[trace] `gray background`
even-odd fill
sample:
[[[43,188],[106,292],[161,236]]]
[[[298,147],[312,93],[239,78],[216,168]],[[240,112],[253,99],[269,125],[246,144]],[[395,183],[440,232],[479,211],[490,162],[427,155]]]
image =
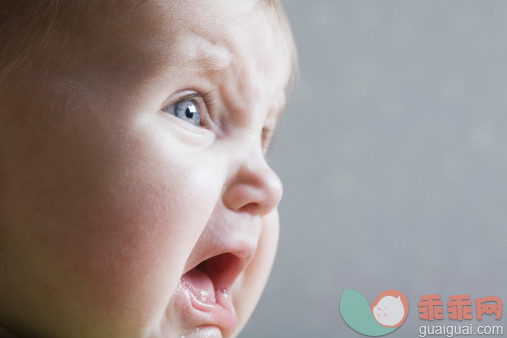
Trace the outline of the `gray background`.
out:
[[[339,313],[339,298],[345,288],[357,289],[371,302],[381,291],[397,288],[406,295],[410,304],[410,312],[404,325],[388,337],[417,337],[419,325],[436,324],[419,320],[417,302],[421,295],[440,293],[445,302],[451,295],[469,293],[471,297],[500,296],[507,303],[506,243],[507,239],[507,113],[507,1],[405,1],[314,1],[284,1],[299,49],[301,73],[299,86],[294,93],[277,133],[270,161],[284,183],[285,192],[281,205],[281,238],[277,259],[267,287],[251,320],[240,337],[360,337],[344,323]],[[506,313],[500,322],[486,321],[482,324],[501,324],[507,332]]]

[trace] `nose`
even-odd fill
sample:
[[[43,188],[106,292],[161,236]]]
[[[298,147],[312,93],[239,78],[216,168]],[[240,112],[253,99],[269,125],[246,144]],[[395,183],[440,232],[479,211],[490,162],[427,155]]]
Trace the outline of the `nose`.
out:
[[[225,206],[231,210],[239,212],[246,212],[255,215],[264,215],[272,211],[280,202],[283,192],[282,184],[276,173],[271,169],[260,151],[253,151],[252,153],[244,157],[226,188],[222,198]]]

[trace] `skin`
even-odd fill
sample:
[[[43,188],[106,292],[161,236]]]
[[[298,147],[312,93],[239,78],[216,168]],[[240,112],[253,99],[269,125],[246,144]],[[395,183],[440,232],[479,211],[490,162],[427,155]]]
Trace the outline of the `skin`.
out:
[[[0,324],[18,336],[52,337],[178,337],[195,329],[192,319],[176,312],[173,295],[182,274],[207,258],[226,252],[243,253],[243,269],[230,289],[238,316],[236,332],[221,332],[226,336],[236,336],[254,309],[269,275],[276,249],[279,228],[277,206],[283,193],[280,180],[267,164],[264,154],[285,101],[284,89],[288,78],[288,43],[278,28],[274,13],[252,1],[194,1],[181,2],[147,1],[123,17],[121,27],[115,20],[90,23],[89,33],[74,32],[81,46],[76,55],[61,48],[57,37],[47,44],[50,48],[38,51],[46,72],[18,74],[31,80],[3,87],[0,135],[0,269]],[[194,126],[162,110],[189,93],[208,93],[212,103],[196,98],[209,111],[201,126]]]

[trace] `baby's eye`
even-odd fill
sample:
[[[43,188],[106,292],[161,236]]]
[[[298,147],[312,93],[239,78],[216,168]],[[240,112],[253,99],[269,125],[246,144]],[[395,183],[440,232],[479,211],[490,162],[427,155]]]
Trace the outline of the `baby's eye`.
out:
[[[201,109],[199,103],[195,99],[191,98],[185,98],[163,109],[164,111],[173,115],[179,118],[196,126],[200,126],[201,116]]]

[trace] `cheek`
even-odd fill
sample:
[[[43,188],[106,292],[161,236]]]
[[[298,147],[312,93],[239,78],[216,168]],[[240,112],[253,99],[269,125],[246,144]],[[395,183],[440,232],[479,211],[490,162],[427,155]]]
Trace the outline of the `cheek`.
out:
[[[185,262],[203,230],[220,194],[222,171],[217,164],[217,159],[202,153],[189,154],[188,150],[166,134],[153,132],[157,127],[148,126],[143,130],[132,129],[124,133],[120,131],[111,138],[107,130],[95,130],[94,139],[82,139],[73,143],[57,140],[47,149],[54,149],[43,159],[54,166],[46,168],[42,182],[55,182],[51,189],[51,200],[44,199],[44,187],[40,188],[34,201],[30,222],[34,225],[29,234],[38,244],[32,251],[34,264],[52,265],[51,271],[40,271],[39,281],[54,294],[60,294],[62,304],[73,298],[76,313],[86,313],[90,321],[124,321],[129,318],[136,318],[132,325],[144,325],[163,313],[178,282]]]
[[[124,155],[118,169],[120,180],[116,174],[111,178],[112,182],[106,182],[105,198],[97,207],[97,219],[93,224],[107,232],[106,236],[97,239],[94,235],[90,239],[93,246],[100,245],[92,252],[101,252],[111,264],[91,265],[92,270],[97,269],[107,273],[105,278],[96,281],[101,289],[106,285],[107,295],[113,303],[117,301],[121,307],[146,313],[154,309],[163,310],[168,302],[178,282],[185,263],[208,220],[215,204],[220,190],[218,175],[210,159],[201,155],[198,160],[184,156],[175,142],[170,148],[159,146],[166,143],[155,139],[143,139],[137,146],[134,156]],[[132,304],[121,304],[129,299]]]

